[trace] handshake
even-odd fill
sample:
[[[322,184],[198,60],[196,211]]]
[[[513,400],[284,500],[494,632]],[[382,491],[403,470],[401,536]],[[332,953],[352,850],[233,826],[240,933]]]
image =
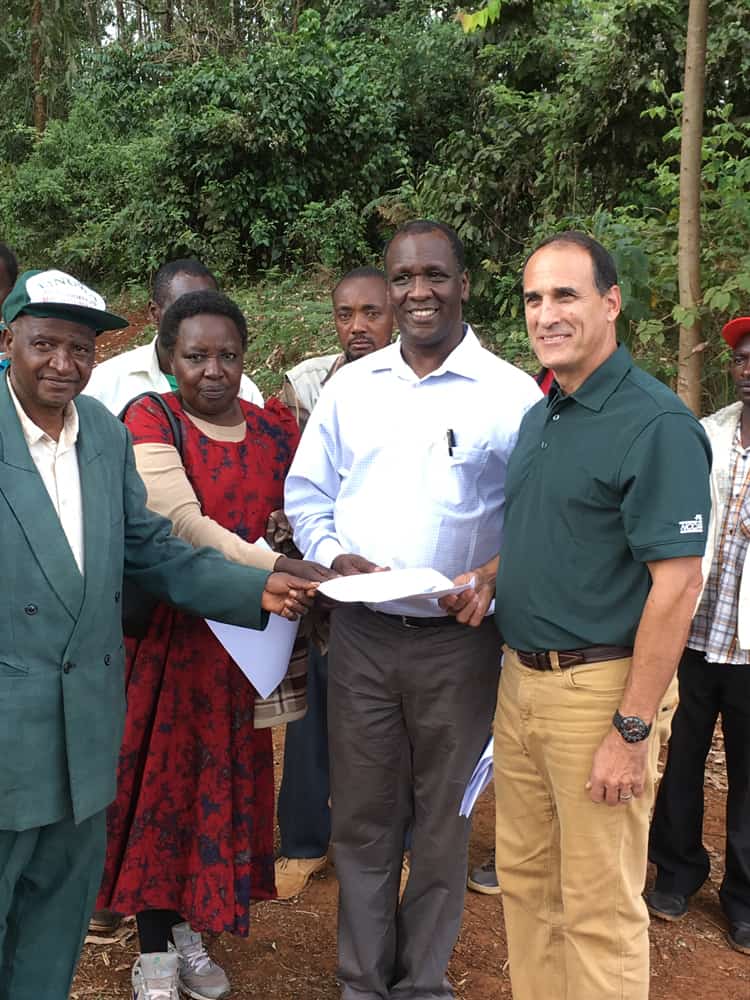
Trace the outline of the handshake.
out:
[[[273,571],[267,578],[261,601],[262,609],[293,621],[308,612],[312,606],[319,583],[335,577],[339,574],[315,562],[281,556],[277,561]]]

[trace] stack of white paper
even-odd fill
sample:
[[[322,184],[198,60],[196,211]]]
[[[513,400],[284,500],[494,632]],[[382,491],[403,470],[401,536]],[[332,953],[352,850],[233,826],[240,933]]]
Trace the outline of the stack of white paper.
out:
[[[492,779],[493,773],[493,762],[494,740],[490,737],[480,758],[476,765],[467,785],[461,804],[459,812],[460,816],[469,817],[478,798]]]
[[[433,568],[411,568],[342,576],[321,583],[318,592],[338,602],[360,602],[370,604],[378,604],[407,599],[434,599],[444,596],[458,594],[474,586],[474,577],[466,584],[455,586],[451,580]]]
[[[262,698],[267,698],[279,685],[287,672],[291,655],[299,626],[299,620],[291,621],[271,613],[264,631],[255,630],[206,619],[207,624],[217,638],[251,683]]]
[[[300,622],[286,619],[272,613],[264,630],[254,630],[206,619],[208,626],[262,698],[267,698],[278,685],[286,674]],[[255,544],[270,551],[270,546],[260,537]]]

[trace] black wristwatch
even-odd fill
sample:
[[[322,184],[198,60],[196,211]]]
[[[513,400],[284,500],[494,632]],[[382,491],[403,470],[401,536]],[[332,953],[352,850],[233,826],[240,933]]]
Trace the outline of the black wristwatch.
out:
[[[652,727],[638,716],[624,716],[616,709],[612,721],[613,725],[627,743],[635,743],[640,742],[648,738]]]

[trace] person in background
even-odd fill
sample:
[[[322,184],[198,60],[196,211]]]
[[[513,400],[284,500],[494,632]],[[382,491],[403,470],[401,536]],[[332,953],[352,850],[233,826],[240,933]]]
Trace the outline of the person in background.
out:
[[[102,873],[106,833],[105,812],[115,793],[116,763],[125,719],[121,599],[124,575],[155,597],[229,623],[262,629],[272,611],[293,619],[310,604],[315,585],[295,577],[236,565],[209,548],[196,549],[171,535],[171,523],[147,509],[144,486],[135,468],[131,440],[124,426],[94,399],[79,396],[92,371],[97,332],[125,327],[126,321],[106,311],[103,297],[60,270],[24,271],[3,304],[11,366],[0,377],[0,538],[6,599],[0,602],[0,688],[4,723],[0,727],[0,944],[3,1000],[67,997]]]
[[[198,1000],[215,1000],[230,992],[226,973],[207,954],[199,931],[248,935],[250,900],[273,898],[273,761],[270,729],[253,729],[255,691],[203,619],[161,604],[155,608],[145,637],[127,643],[126,690],[128,707],[118,775],[118,795],[108,813],[108,851],[98,905],[136,914],[141,953],[133,969],[134,1000],[177,999],[178,987]],[[266,552],[249,542],[263,535],[269,514],[282,505],[284,479],[300,435],[290,411],[273,399],[263,409],[238,398],[248,329],[239,307],[215,290],[181,296],[161,318],[160,339],[178,383],[178,392],[163,396],[181,430],[181,449],[176,446],[167,416],[153,399],[141,399],[129,407],[124,418],[133,440],[136,464],[147,489],[149,507],[171,520],[174,534],[196,547],[209,545],[234,561],[265,569],[285,565],[316,582],[334,575],[322,567]]]
[[[709,877],[711,862],[702,840],[705,765],[719,714],[722,724],[728,784],[726,811],[726,862],[718,899],[728,922],[728,941],[735,950],[750,955],[750,589],[748,554],[750,550],[750,317],[739,317],[726,324],[721,333],[732,351],[729,366],[739,400],[702,420],[714,454],[711,475],[712,511],[703,573],[705,586],[679,667],[679,702],[673,721],[666,768],[659,789],[650,833],[649,856],[656,866],[655,888],[645,895],[651,915],[667,921],[679,920],[688,912],[688,900]]]
[[[6,244],[0,242],[0,314],[1,316],[2,305],[14,285],[18,275],[18,264],[14,253]],[[0,372],[6,368],[9,364],[5,343],[5,328],[4,324],[0,318]]]
[[[642,896],[646,872],[649,817],[654,795],[659,741],[655,721],[684,644],[701,584],[700,566],[708,525],[710,446],[696,418],[668,388],[636,367],[615,332],[622,300],[612,255],[588,235],[572,231],[548,237],[528,258],[522,275],[525,315],[531,344],[541,363],[556,373],[549,395],[525,415],[507,473],[505,530],[497,574],[495,619],[506,644],[494,723],[497,870],[502,890],[514,1000],[538,1000],[543,997],[607,1000],[646,1000],[649,990],[648,914]]]
[[[445,974],[463,912],[469,823],[458,815],[464,789],[490,729],[500,662],[500,639],[490,616],[468,629],[433,601],[402,600],[376,606],[348,605],[332,611],[328,693],[333,849],[339,886],[338,973],[343,1000],[446,1000],[454,995]],[[309,420],[287,481],[284,504],[300,551],[345,575],[374,572],[381,568],[434,568],[451,578],[471,572],[476,584],[466,608],[470,613],[492,581],[472,570],[498,552],[502,534],[505,470],[523,414],[541,395],[531,377],[483,349],[462,315],[470,288],[461,241],[450,226],[421,219],[399,229],[384,256],[389,293],[400,341],[343,368],[327,386]],[[405,831],[413,823],[411,871],[400,906],[398,900]]]
[[[217,290],[217,279],[200,260],[185,257],[162,264],[154,276],[151,300],[148,305],[149,320],[156,328],[157,334],[149,343],[117,355],[95,366],[85,392],[96,398],[117,416],[131,399],[147,390],[162,393],[177,390],[176,381],[171,371],[169,353],[161,344],[158,331],[163,314],[178,298],[187,293],[204,290]],[[114,932],[120,924],[121,916],[111,911],[98,909],[91,916],[90,931],[95,934],[108,934]],[[263,398],[255,384],[243,373],[240,389],[240,397],[262,406]]]
[[[542,366],[534,376],[544,395],[547,396],[554,381],[554,372],[549,368]]]
[[[483,863],[479,866],[471,870],[467,879],[467,887],[474,892],[487,895],[496,895],[500,893],[501,889],[497,875],[494,847]],[[554,379],[554,372],[550,369],[543,366],[535,373],[534,378],[544,395],[547,396]]]
[[[339,281],[332,291],[333,319],[342,350],[338,353],[305,359],[286,373],[280,398],[294,413],[301,430],[303,430],[324,386],[342,366],[380,349],[390,343],[393,335],[393,319],[383,272],[372,266],[362,266],[349,271]]]
[[[297,895],[305,888],[313,874],[325,868],[330,835],[329,774],[327,707],[328,660],[326,628],[325,636],[315,633],[309,647],[307,691],[308,711],[304,717],[286,727],[283,770],[278,803],[278,819],[281,843],[275,869],[278,899],[287,899]],[[305,360],[286,374],[281,397],[292,410],[303,429],[323,388],[342,367],[388,345],[393,336],[393,313],[388,299],[385,275],[375,267],[359,267],[345,274],[332,292],[333,318],[343,353]]]
[[[211,271],[199,260],[188,258],[167,262],[158,269],[154,277],[152,295],[148,308],[149,321],[156,327],[157,335],[147,344],[122,353],[95,366],[85,394],[92,395],[117,416],[129,401],[141,393],[148,391],[163,393],[176,390],[176,382],[170,368],[169,354],[159,340],[159,325],[164,312],[181,296],[189,292],[218,289],[217,281]],[[263,397],[256,385],[243,373],[239,397],[262,407]]]
[[[497,875],[494,846],[482,864],[470,870],[467,880],[467,887],[471,890],[480,894],[489,895],[496,895],[501,893],[501,889]],[[547,396],[554,379],[554,372],[549,368],[541,366],[533,377],[543,394]]]

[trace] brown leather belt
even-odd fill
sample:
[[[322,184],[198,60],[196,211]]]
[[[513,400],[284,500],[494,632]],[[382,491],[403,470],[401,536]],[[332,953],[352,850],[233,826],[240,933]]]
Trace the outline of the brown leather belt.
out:
[[[549,671],[555,669],[551,657],[557,658],[560,669],[565,670],[584,663],[599,662],[632,657],[632,647],[608,645],[597,645],[579,649],[554,652],[546,651],[531,652],[515,650],[518,659],[526,667],[540,671]]]

